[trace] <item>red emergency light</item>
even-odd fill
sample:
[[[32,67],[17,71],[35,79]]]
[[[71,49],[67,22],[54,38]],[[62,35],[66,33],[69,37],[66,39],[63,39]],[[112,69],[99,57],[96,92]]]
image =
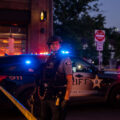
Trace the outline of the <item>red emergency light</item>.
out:
[[[43,55],[49,55],[49,53],[47,52],[41,52],[38,54]]]
[[[0,82],[3,82],[1,81],[7,78],[8,77],[4,75],[0,75]]]

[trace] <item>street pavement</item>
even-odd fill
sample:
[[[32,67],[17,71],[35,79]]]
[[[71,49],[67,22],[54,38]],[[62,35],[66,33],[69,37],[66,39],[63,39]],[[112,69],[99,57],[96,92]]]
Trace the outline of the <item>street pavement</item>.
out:
[[[113,108],[108,106],[104,103],[87,103],[81,104],[83,103],[76,103],[78,104],[71,105],[68,107],[68,111],[67,115],[66,120],[120,120],[120,109],[118,108]],[[26,120],[26,118],[17,110],[18,109],[14,107],[14,108],[5,109],[1,110],[0,108],[0,120]]]
[[[104,103],[83,103],[85,104],[79,103],[80,104],[76,103],[78,104],[71,106],[69,106],[68,110],[67,119],[65,120],[120,120],[120,109],[118,108],[114,108],[109,106]]]
[[[3,109],[1,110],[0,108],[0,120],[26,120],[26,119],[17,109],[13,108],[11,109]]]

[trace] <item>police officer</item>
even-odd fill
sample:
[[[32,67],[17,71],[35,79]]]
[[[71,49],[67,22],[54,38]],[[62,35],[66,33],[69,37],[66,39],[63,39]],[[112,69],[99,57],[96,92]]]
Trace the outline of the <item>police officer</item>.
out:
[[[51,54],[48,58],[43,68],[43,71],[42,76],[43,74],[42,80],[42,84],[40,92],[41,106],[41,120],[64,120],[65,118],[65,114],[64,116],[65,110],[64,112],[66,104],[69,99],[71,89],[72,81],[72,66],[70,58],[66,55],[62,55],[60,52],[61,44],[60,44],[62,41],[60,37],[56,36],[52,36],[48,41],[48,43],[47,43],[51,52]]]

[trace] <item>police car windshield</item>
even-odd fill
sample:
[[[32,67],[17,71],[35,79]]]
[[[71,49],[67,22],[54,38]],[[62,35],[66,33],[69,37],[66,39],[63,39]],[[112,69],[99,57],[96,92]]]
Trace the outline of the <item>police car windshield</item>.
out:
[[[91,73],[92,71],[92,64],[91,64],[84,60],[78,57],[70,57],[72,62],[73,73],[74,72],[86,72],[89,73],[87,72]]]
[[[72,57],[74,56],[70,57],[72,61],[73,66],[75,63],[79,63],[87,67],[88,66],[89,67],[93,65],[79,57]]]

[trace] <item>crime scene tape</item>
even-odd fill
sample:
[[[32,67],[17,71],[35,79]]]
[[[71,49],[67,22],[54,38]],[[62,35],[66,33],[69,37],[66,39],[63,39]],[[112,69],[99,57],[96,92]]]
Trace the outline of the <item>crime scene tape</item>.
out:
[[[9,100],[16,106],[27,119],[28,120],[36,120],[38,119],[34,117],[22,104],[14,97],[2,87],[0,85],[0,89]]]

